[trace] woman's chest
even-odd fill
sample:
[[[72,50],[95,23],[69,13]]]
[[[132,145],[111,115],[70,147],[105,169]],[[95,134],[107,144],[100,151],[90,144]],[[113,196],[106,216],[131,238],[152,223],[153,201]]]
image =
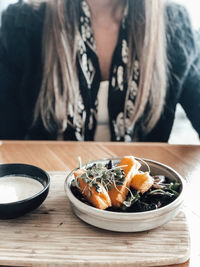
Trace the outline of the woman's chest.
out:
[[[107,80],[109,80],[110,70],[113,54],[118,41],[119,29],[119,25],[115,25],[117,24],[113,22],[106,22],[101,25],[95,24],[94,23],[93,28],[94,38],[97,51],[98,60],[101,73],[101,79],[102,81]]]

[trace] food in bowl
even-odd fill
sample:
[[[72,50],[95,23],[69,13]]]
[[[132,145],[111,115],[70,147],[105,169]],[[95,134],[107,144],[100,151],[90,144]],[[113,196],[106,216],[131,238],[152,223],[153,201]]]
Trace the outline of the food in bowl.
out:
[[[141,172],[146,173],[147,177],[149,174],[156,181],[152,184],[158,184],[158,187],[163,185],[177,185],[176,191],[178,196],[175,195],[168,204],[152,209],[134,210],[136,205],[126,205],[132,203],[129,201],[129,189],[125,201],[120,207],[115,207],[111,206],[104,209],[99,209],[90,202],[76,185],[78,176],[75,173],[79,170],[85,170],[92,167],[95,163],[98,167],[100,163],[108,169],[117,168],[123,157],[119,157],[117,158],[101,159],[93,161],[72,171],[67,177],[65,181],[65,190],[73,211],[77,217],[89,224],[103,229],[121,232],[138,232],[152,229],[160,226],[174,218],[180,210],[183,204],[185,187],[185,182],[182,176],[173,169],[166,165],[159,162],[147,159],[133,158],[141,164],[137,174]],[[143,193],[137,190],[139,197],[143,197],[147,194],[148,190]],[[157,194],[161,196],[163,188],[155,188]],[[95,195],[99,196],[96,191]],[[100,190],[98,186],[96,190]],[[133,190],[131,185],[130,190]],[[146,204],[141,207],[146,207]],[[154,177],[158,175],[160,177]],[[173,190],[176,188],[170,188]],[[108,164],[112,167],[107,166]],[[118,203],[120,198],[118,198]]]
[[[158,173],[157,175],[152,175],[149,165],[144,160],[143,162],[147,167],[148,171],[141,171],[141,159],[137,160],[132,156],[124,156],[119,163],[115,163],[111,160],[104,163],[99,163],[87,164],[84,168],[80,168],[75,171],[71,186],[72,193],[81,201],[87,204],[103,210],[122,212],[142,212],[157,209],[165,206],[175,200],[179,196],[181,184],[176,181],[172,181],[167,177]]]

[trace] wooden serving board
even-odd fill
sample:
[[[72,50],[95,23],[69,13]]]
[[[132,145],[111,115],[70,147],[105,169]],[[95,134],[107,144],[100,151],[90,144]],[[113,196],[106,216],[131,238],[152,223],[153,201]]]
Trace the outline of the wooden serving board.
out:
[[[153,230],[139,233],[119,233],[102,230],[91,226],[83,222],[73,214],[67,198],[64,191],[64,181],[66,177],[66,173],[56,172],[52,172],[50,192],[44,203],[36,210],[29,214],[17,219],[0,221],[0,265],[15,266],[117,266],[159,266],[185,262],[189,256],[189,234],[186,220],[183,210],[175,219],[161,227]]]

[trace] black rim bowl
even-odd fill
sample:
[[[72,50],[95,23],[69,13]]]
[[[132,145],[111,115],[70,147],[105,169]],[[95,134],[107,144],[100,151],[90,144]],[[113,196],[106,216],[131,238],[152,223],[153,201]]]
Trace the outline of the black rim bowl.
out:
[[[22,176],[34,179],[38,181],[42,184],[44,188],[39,192],[33,196],[20,201],[8,203],[0,203],[0,219],[9,219],[18,217],[23,215],[35,209],[43,203],[47,196],[49,191],[50,182],[50,178],[48,174],[43,170],[35,166],[24,164],[0,164],[0,179],[5,176],[9,175],[13,175]]]

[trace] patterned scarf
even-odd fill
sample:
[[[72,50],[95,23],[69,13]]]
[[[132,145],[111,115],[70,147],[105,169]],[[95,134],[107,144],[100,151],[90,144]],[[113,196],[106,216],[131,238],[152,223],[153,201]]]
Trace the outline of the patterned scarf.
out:
[[[82,0],[80,3],[80,21],[79,25],[80,37],[78,43],[78,52],[77,59],[78,73],[80,88],[80,94],[78,102],[78,115],[74,121],[75,127],[75,139],[80,141],[87,140],[93,140],[97,123],[96,119],[98,106],[97,96],[101,80],[101,76],[99,64],[91,24],[91,19],[90,10],[86,0]],[[135,68],[132,80],[130,84],[129,94],[127,97],[127,79],[128,43],[128,1],[124,10],[124,14],[121,23],[118,40],[112,59],[110,71],[108,99],[109,123],[112,141],[133,141],[134,129],[129,119],[134,109],[134,105],[138,90],[139,70],[139,65],[137,59],[134,63]]]

